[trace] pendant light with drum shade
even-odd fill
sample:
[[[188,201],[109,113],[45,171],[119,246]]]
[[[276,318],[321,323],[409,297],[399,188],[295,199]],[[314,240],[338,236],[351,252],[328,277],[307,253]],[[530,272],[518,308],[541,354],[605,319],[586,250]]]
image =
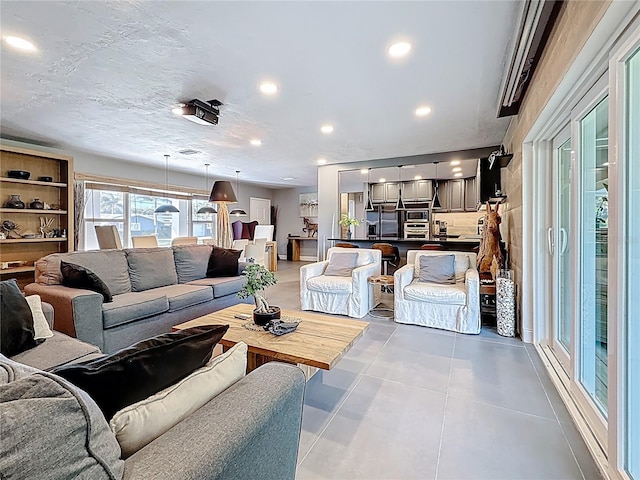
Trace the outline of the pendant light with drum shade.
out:
[[[232,210],[229,214],[235,216],[245,216],[247,215],[246,211],[240,208],[237,208]],[[239,189],[238,176],[240,172],[239,170],[236,170],[236,190],[239,195]]]
[[[432,208],[441,208],[441,204],[438,195],[438,177],[437,173],[438,169],[438,163],[440,162],[434,162],[435,166],[436,166],[435,183],[435,188],[432,205]]]
[[[200,214],[213,214],[217,213],[217,210],[215,209],[210,205],[207,205],[202,207],[195,213]],[[208,191],[208,172],[210,164],[206,163],[205,166],[206,172],[205,191]]]
[[[159,213],[179,213],[179,210],[172,204],[159,205],[155,210],[154,213],[158,214]],[[167,193],[169,191],[168,186],[168,167],[169,155],[165,153],[165,188]]]
[[[371,198],[370,177],[370,172],[371,168],[367,168],[367,201],[365,207],[365,211],[373,211],[374,209]]]
[[[398,199],[396,205],[395,210],[400,211],[406,210],[406,208],[402,198],[402,165],[400,165],[399,167],[398,165],[399,171],[398,180],[399,178],[398,187]]]

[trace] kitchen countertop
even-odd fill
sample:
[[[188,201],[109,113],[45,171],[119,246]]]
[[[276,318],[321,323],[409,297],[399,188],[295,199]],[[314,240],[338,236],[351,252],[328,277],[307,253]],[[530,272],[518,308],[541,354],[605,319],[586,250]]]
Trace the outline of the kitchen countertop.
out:
[[[420,244],[463,243],[467,243],[480,244],[480,238],[465,238],[462,236],[457,238],[440,238],[436,237],[431,239],[414,239],[392,238],[373,239],[359,238],[329,238],[328,241],[358,242],[385,243],[384,242],[390,243],[413,244]]]

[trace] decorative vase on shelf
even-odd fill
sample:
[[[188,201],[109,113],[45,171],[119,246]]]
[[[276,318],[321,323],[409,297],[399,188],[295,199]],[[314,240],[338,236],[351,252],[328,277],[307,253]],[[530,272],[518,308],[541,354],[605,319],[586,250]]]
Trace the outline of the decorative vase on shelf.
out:
[[[347,239],[349,239],[349,241],[352,237],[352,233],[349,229],[347,232]]]
[[[31,209],[44,209],[44,203],[39,200],[41,199],[37,198],[34,198],[30,205],[29,205]]]
[[[5,204],[5,208],[24,209],[25,207],[25,203],[20,199],[20,195],[16,194],[15,195],[11,195],[11,198]]]

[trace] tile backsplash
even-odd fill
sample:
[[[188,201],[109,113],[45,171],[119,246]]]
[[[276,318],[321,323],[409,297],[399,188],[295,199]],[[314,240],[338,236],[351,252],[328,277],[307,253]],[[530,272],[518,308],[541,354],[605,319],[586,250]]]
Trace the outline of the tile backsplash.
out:
[[[484,212],[467,212],[463,213],[433,213],[433,220],[446,221],[448,226],[447,233],[453,235],[477,235],[477,227],[478,219],[484,216]]]

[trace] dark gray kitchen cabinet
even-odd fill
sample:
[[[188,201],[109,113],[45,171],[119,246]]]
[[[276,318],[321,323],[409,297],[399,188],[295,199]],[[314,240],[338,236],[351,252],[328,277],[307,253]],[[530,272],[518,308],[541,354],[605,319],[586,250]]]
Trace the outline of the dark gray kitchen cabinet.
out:
[[[433,191],[432,187],[433,183],[432,180],[428,180],[422,179],[424,180],[415,180],[415,190],[416,194],[415,197],[416,201],[430,201],[433,195]]]
[[[402,197],[405,202],[413,202],[417,201],[416,181],[406,181],[402,183]]]
[[[437,183],[437,196],[439,200],[441,207],[432,206],[432,210],[438,212],[448,212],[450,209],[450,192],[449,181],[445,180],[441,180],[435,181],[434,179],[434,183]],[[434,199],[435,201],[436,190],[434,190]]]
[[[394,182],[394,183],[389,182],[385,184],[385,202],[388,203],[397,202],[398,198],[399,184]]]
[[[372,203],[385,203],[385,183],[376,183],[371,185],[371,197]]]
[[[454,212],[463,212],[465,208],[464,194],[465,192],[465,183],[463,179],[457,179],[453,180],[449,180],[450,200],[449,207],[449,211]]]
[[[478,182],[476,177],[470,177],[465,179],[465,211],[469,212],[473,212],[477,211],[478,205],[478,190],[477,186]]]

